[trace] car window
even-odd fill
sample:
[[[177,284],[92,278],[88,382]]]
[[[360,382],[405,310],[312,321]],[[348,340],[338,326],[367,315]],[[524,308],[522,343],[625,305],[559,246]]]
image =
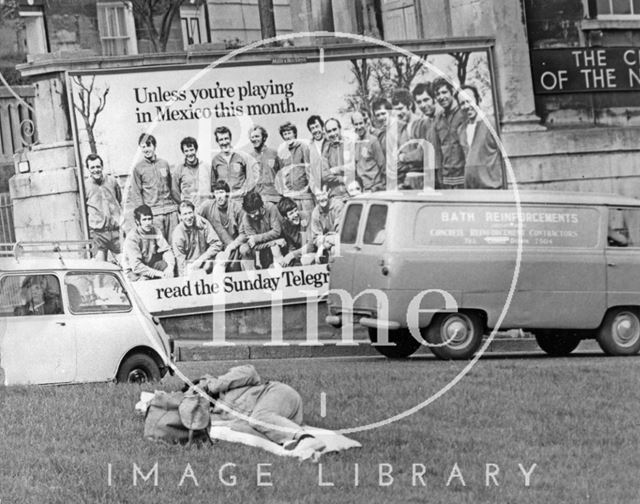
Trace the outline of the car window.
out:
[[[63,310],[59,279],[54,275],[23,275],[5,275],[0,282],[0,315],[4,317],[11,316],[36,316],[62,314]]]
[[[612,208],[609,210],[608,233],[608,245],[615,247],[640,247],[640,209],[634,208]]]
[[[387,212],[387,205],[372,205],[370,208],[365,229],[363,240],[363,244],[370,244],[379,245],[384,243],[386,226]]]
[[[88,272],[70,272],[65,277],[65,285],[69,302],[70,311],[75,314],[127,311],[131,309],[131,303],[126,291],[116,275],[110,273]]]
[[[348,206],[341,234],[341,244],[354,244],[356,240],[360,218],[362,211],[362,204],[352,204]]]

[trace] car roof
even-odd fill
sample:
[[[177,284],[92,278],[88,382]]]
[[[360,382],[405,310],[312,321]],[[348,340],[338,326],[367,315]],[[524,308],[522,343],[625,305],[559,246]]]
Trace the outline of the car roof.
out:
[[[515,204],[515,191],[509,190],[487,190],[476,189],[472,190],[449,190],[439,191],[429,190],[425,191],[419,190],[385,191],[363,194],[357,196],[349,201],[362,201],[367,200],[397,202],[433,202],[468,203],[508,203]],[[576,205],[640,206],[640,200],[615,194],[584,192],[558,191],[518,190],[518,195],[521,203]]]
[[[71,270],[88,271],[120,271],[121,267],[109,262],[85,259],[69,259],[65,258],[61,261],[57,256],[35,256],[37,257],[31,256],[22,256],[17,259],[14,257],[0,257],[0,272],[10,272],[23,271],[27,272],[42,271],[67,271]]]

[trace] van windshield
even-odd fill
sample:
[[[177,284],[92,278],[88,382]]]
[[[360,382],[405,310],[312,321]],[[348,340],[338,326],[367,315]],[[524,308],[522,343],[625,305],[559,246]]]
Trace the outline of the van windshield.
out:
[[[341,244],[354,244],[356,240],[360,218],[362,211],[362,204],[350,204],[347,209],[343,227],[340,238]]]
[[[387,212],[387,205],[372,205],[370,208],[363,239],[363,243],[366,244],[380,245],[384,243],[385,239]]]

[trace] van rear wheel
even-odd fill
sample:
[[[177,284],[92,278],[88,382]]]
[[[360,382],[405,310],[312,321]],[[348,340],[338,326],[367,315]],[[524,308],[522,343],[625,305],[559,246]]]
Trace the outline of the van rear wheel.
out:
[[[480,316],[473,312],[456,312],[454,313],[440,313],[435,315],[426,331],[426,338],[434,355],[441,359],[450,360],[459,360],[470,359],[481,345],[483,333],[483,326]]]
[[[640,349],[640,318],[638,314],[638,310],[634,308],[618,308],[609,311],[605,317],[602,325],[598,333],[597,340],[600,346],[605,353],[609,355],[635,355]]]
[[[119,383],[143,383],[155,381],[159,381],[161,377],[161,371],[155,360],[147,354],[137,353],[126,358],[122,363],[117,373],[116,380]]]
[[[544,331],[535,333],[535,337],[538,344],[543,351],[549,355],[554,356],[566,356],[576,349],[581,340],[578,336],[566,335]]]
[[[399,359],[408,357],[417,351],[421,344],[413,337],[408,328],[393,330],[389,330],[388,335],[388,339],[390,343],[395,343],[395,346],[380,346],[374,345],[373,347],[382,355],[389,358]],[[368,328],[369,336],[371,342],[375,344],[378,340],[378,330],[375,328]]]

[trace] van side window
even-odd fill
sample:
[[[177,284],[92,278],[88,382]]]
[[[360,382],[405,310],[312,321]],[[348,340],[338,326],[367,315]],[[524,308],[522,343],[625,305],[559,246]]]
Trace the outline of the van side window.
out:
[[[340,239],[342,244],[354,244],[356,240],[360,219],[362,212],[362,204],[353,204],[348,206]]]
[[[69,301],[70,311],[75,314],[130,311],[131,307],[131,302],[122,284],[115,275],[108,273],[80,272],[71,272],[66,275],[64,281]]]
[[[608,235],[608,242],[609,246],[618,247],[640,247],[640,208],[609,208]]]
[[[364,244],[368,244],[379,245],[384,243],[387,217],[387,205],[372,205],[370,208],[364,234],[363,241]]]
[[[5,317],[10,316],[35,316],[59,314],[63,313],[63,307],[60,292],[60,285],[58,279],[55,275],[12,275],[4,277],[0,283],[0,315]]]

